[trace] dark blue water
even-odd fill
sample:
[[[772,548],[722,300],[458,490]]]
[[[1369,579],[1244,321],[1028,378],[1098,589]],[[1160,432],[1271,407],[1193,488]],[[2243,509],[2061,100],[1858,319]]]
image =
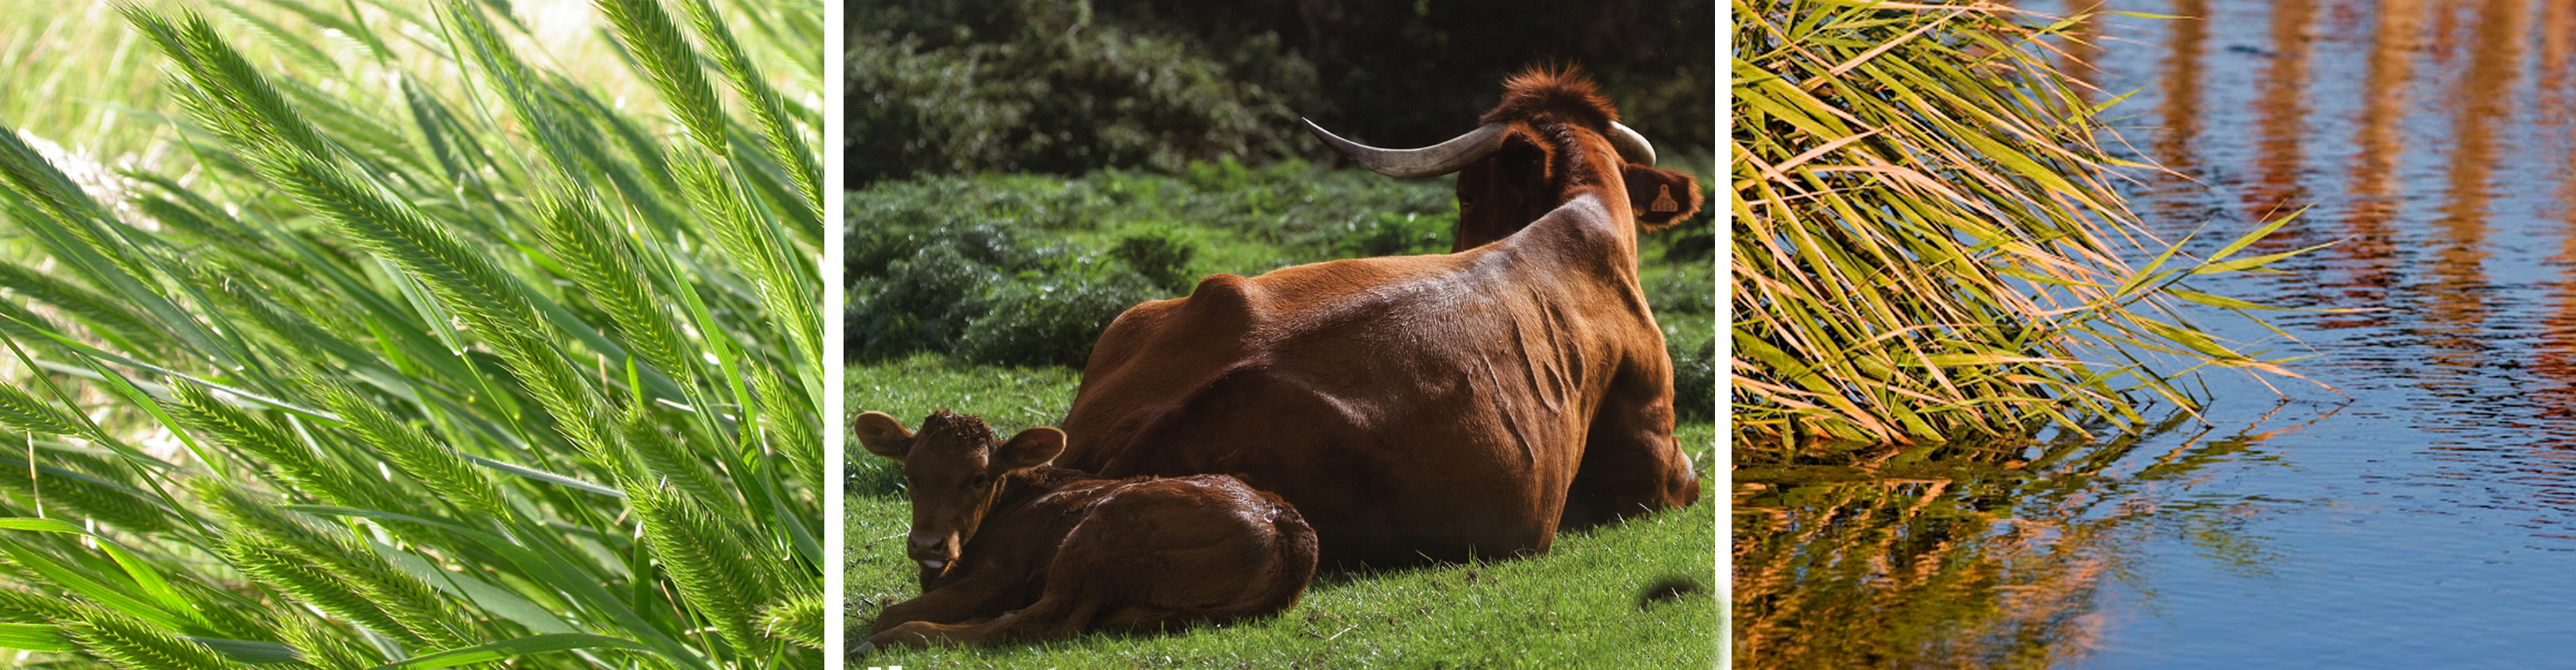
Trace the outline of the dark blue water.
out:
[[[2130,442],[2087,442],[2029,472],[1972,472],[1853,483],[1758,482],[1738,495],[1737,543],[1750,529],[1844,546],[1830,552],[1788,541],[1738,552],[1738,562],[1776,560],[1764,578],[1787,603],[1752,618],[1758,648],[1737,647],[1747,666],[2044,667],[2115,668],[2288,667],[2485,668],[2576,667],[2576,66],[2576,0],[2110,0],[2108,10],[2184,16],[2181,20],[2110,17],[2093,24],[2098,51],[2074,48],[2106,95],[2137,91],[2111,111],[2130,147],[2181,175],[2140,175],[2130,194],[2155,229],[2226,240],[2300,207],[2312,207],[2261,249],[2337,244],[2280,266],[2290,272],[2203,282],[2199,288],[2312,311],[2267,314],[2290,338],[2228,318],[2202,320],[2243,344],[2314,357],[2292,365],[2312,381],[2208,374],[2206,416]],[[2063,13],[2066,0],[2018,5]]]

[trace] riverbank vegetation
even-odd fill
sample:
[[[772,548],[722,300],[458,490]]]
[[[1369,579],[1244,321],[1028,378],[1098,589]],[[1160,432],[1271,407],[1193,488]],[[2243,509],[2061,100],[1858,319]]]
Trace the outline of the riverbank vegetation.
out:
[[[2247,247],[2291,220],[2284,218],[2241,232],[2168,240],[2149,232],[2115,187],[2122,174],[2154,168],[2112,154],[2101,113],[2117,97],[2095,91],[2056,65],[2076,24],[1989,3],[1887,5],[1799,0],[1760,2],[1734,2],[1732,252],[1733,435],[1739,464],[1818,458],[1831,462],[1881,454],[1873,445],[2024,435],[2047,427],[2086,432],[2133,430],[2147,423],[2150,403],[2188,410],[2202,400],[2189,392],[2188,377],[2206,369],[2287,376],[2290,356],[2212,337],[2186,315],[2199,307],[2254,319],[2257,303],[2193,290],[2193,277],[2258,270],[2297,251],[2254,254]]]
[[[729,1],[558,3],[318,3],[150,3],[97,14],[12,12],[0,33],[31,36],[10,66],[62,92],[8,102],[0,127],[0,467],[0,643],[15,665],[169,670],[254,667],[809,668],[822,667],[821,430],[819,97],[821,4]]]

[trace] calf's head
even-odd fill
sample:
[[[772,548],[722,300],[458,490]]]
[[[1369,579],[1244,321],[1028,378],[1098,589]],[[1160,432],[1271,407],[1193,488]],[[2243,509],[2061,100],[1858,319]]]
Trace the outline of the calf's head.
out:
[[[1508,237],[1582,194],[1593,193],[1643,231],[1658,230],[1696,214],[1703,201],[1697,180],[1688,174],[1655,168],[1655,150],[1641,134],[1619,122],[1618,111],[1590,80],[1571,68],[1560,70],[1533,69],[1507,79],[1502,103],[1482,117],[1479,128],[1437,145],[1416,149],[1381,149],[1345,140],[1308,121],[1306,128],[1343,155],[1366,168],[1394,177],[1417,178],[1457,173],[1456,193],[1460,211],[1452,251],[1462,251]]]
[[[906,553],[918,566],[923,587],[950,570],[995,504],[1003,477],[1047,463],[1065,447],[1065,434],[1054,427],[1030,428],[1001,443],[981,419],[942,410],[925,417],[918,433],[908,432],[891,416],[871,411],[857,417],[855,435],[865,450],[903,465],[912,509],[912,522]]]

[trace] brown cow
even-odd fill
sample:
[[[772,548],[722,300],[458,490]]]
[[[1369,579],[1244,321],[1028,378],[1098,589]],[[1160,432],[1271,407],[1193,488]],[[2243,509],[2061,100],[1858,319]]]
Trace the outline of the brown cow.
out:
[[[980,418],[941,411],[926,417],[919,434],[908,433],[890,416],[870,411],[857,418],[856,435],[867,451],[903,464],[914,512],[907,553],[919,567],[924,594],[884,609],[867,643],[878,646],[966,644],[1069,638],[1093,627],[1144,632],[1272,615],[1294,605],[1317,567],[1316,537],[1294,508],[1275,496],[1221,475],[1113,480],[1041,465],[1061,452],[1066,434],[1052,427],[1031,428],[1000,444]]]
[[[1507,80],[1504,100],[1475,132],[1428,149],[1390,151],[1353,144],[1308,125],[1345,155],[1383,173],[1410,178],[1457,172],[1460,220],[1453,254],[1344,260],[1286,268],[1255,277],[1210,275],[1186,298],[1143,303],[1120,315],[1097,342],[1064,425],[1073,440],[1058,464],[1114,477],[1225,473],[1289,500],[1318,531],[1328,563],[1381,565],[1544,552],[1560,527],[1577,528],[1695,502],[1700,488],[1688,458],[1675,444],[1671,360],[1637,278],[1638,234],[1691,216],[1701,203],[1694,177],[1651,167],[1652,150],[1580,74],[1534,71]]]

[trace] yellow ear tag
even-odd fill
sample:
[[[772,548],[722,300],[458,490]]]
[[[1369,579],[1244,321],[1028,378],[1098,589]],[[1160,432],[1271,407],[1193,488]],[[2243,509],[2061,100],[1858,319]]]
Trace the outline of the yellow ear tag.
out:
[[[1650,205],[1650,210],[1656,212],[1677,212],[1680,208],[1678,202],[1670,195],[1670,185],[1659,185],[1659,195]]]

